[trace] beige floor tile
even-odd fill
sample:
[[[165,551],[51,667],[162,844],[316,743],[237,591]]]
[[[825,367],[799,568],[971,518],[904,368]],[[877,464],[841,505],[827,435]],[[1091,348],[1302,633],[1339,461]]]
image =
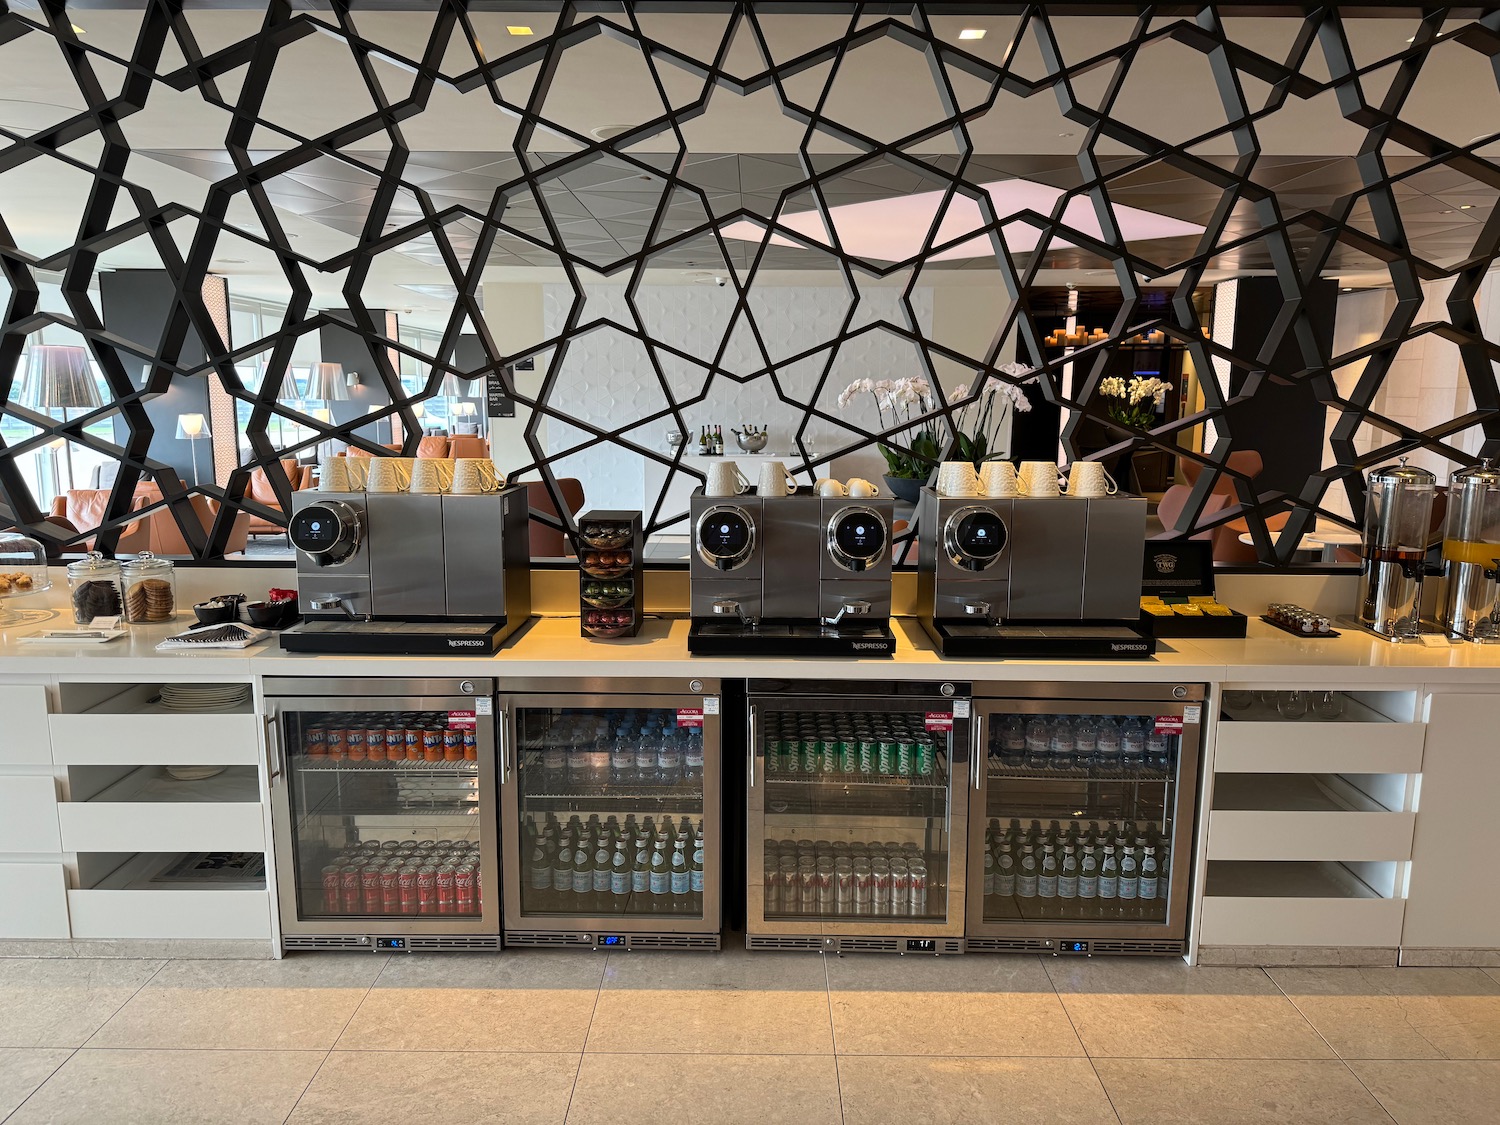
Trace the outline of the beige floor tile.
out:
[[[89,1041],[89,1046],[123,1048],[329,1050],[385,964],[385,957],[350,954],[300,955],[280,961],[172,961]]]
[[[970,955],[954,957],[916,957],[875,954],[851,954],[827,959],[828,984],[831,991],[856,990],[931,992],[964,991],[1053,993],[1053,986],[1039,959],[1031,955]]]
[[[102,1050],[79,1049],[9,1120],[6,1125],[202,1125],[257,1125],[284,1122],[324,1057],[323,1051],[256,1051]]]
[[[164,965],[162,961],[16,958],[0,960],[0,1047],[79,1047],[114,1014]]]
[[[1500,985],[1478,968],[1399,968],[1382,969],[1338,968],[1330,969],[1268,969],[1268,973],[1341,1057],[1355,1059],[1500,1059]]]
[[[1487,974],[1490,978],[1500,984],[1500,968],[1486,968],[1481,970]]]
[[[1354,1061],[1348,1064],[1399,1125],[1493,1125],[1500,1116],[1500,1061]]]
[[[1092,1066],[1087,1059],[1047,1058],[858,1057],[841,1055],[838,1061],[845,1125],[885,1125],[891,1123],[940,1122],[946,1125],[988,1125],[999,1122],[1047,1123],[1051,1125],[1116,1125],[1117,1119]]]
[[[833,1058],[765,1055],[663,1054],[614,1055],[590,1051],[585,1054],[567,1120],[569,1125],[609,1125],[631,1121],[695,1121],[726,1125],[837,1125],[840,1121],[839,1082]]]
[[[394,958],[363,1002],[337,1043],[340,1050],[384,1050],[547,1052],[578,1052],[582,1051],[606,962],[601,955],[521,951],[497,954]]]
[[[421,1055],[336,1051],[330,1054],[289,1120],[290,1125],[446,1125],[457,1122],[516,1123],[562,1123],[578,1071],[579,1055],[564,1054],[425,1053]]]
[[[1292,1004],[1261,969],[1189,967],[1177,961],[1105,960],[1082,962],[1068,960],[1047,966],[1062,1002],[1088,1053],[1094,1057],[1164,1058],[1327,1059],[1334,1054]]]
[[[1390,1125],[1388,1116],[1341,1062],[1226,1059],[1096,1059],[1094,1064],[1123,1125],[1266,1125]]]
[[[824,955],[817,953],[773,953],[748,951],[741,947],[730,946],[719,954],[688,952],[610,954],[602,985],[607,990],[634,989],[715,990],[738,989],[825,993],[829,984]]]
[[[71,1049],[15,1048],[0,1048],[0,1122],[15,1109],[53,1073],[71,1054]]]

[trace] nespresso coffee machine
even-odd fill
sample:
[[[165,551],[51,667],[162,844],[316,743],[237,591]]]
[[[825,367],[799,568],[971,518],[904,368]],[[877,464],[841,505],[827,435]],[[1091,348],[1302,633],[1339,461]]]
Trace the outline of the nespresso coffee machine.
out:
[[[1126,658],[1150,657],[1156,642],[1131,626],[1139,620],[1141,576],[1145,542],[1146,504],[1143,498],[1120,495],[1096,498],[1050,497],[948,497],[924,487],[919,504],[919,614],[924,627],[944,656]]]
[[[289,651],[403,654],[492,653],[530,618],[529,515],[525,488],[516,487],[478,495],[301,491],[294,494],[288,534],[297,556],[299,605],[305,623],[281,633],[281,646]]]
[[[708,497],[698,492],[690,501],[691,653],[722,655],[825,655],[890,656],[896,645],[889,624],[891,605],[891,532],[893,500],[876,498],[823,497],[817,495]]]

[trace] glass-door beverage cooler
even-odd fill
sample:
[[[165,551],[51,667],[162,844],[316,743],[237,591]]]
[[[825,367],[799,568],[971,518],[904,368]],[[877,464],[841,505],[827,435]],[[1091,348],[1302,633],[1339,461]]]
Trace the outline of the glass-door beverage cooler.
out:
[[[1081,955],[1180,955],[1185,951],[1200,752],[1203,685],[1022,683],[976,687],[976,744],[985,748],[972,769],[967,951],[1034,951]]]
[[[747,947],[758,949],[959,953],[963,948],[970,742],[969,684],[751,680],[748,687],[747,846]]]
[[[500,762],[503,845],[504,939],[506,946],[718,950],[722,875],[719,682],[685,679],[628,681],[628,692],[619,692],[620,681],[507,681],[497,706],[502,732]]]
[[[281,677],[264,680],[279,907],[283,949],[471,950],[500,948],[499,866],[495,809],[496,728],[492,679],[324,679]]]

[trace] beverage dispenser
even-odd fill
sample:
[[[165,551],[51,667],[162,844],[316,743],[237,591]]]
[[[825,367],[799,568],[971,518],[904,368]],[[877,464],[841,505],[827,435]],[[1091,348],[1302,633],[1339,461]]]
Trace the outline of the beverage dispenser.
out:
[[[1429,470],[1407,466],[1403,461],[1371,472],[1366,503],[1362,552],[1364,564],[1361,576],[1358,619],[1363,626],[1391,640],[1411,640],[1418,637],[1422,579],[1427,573],[1425,558],[1429,536],[1436,478]]]
[[[1442,553],[1445,571],[1443,591],[1439,601],[1439,622],[1448,633],[1472,640],[1491,643],[1500,642],[1500,472],[1489,459],[1480,466],[1455,472],[1450,479],[1447,516]]]

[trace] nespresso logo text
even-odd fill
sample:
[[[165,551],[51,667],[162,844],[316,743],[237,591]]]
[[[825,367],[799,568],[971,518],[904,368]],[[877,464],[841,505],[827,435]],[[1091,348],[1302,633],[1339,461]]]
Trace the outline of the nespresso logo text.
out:
[[[450,638],[447,643],[451,647],[484,647],[486,641],[479,639],[458,639]]]
[[[879,651],[886,651],[888,647],[885,642],[852,642],[851,646],[853,650],[858,651],[870,650]]]
[[[1127,642],[1115,642],[1111,644],[1111,651],[1118,652],[1137,652],[1146,651],[1147,645],[1143,643]]]

